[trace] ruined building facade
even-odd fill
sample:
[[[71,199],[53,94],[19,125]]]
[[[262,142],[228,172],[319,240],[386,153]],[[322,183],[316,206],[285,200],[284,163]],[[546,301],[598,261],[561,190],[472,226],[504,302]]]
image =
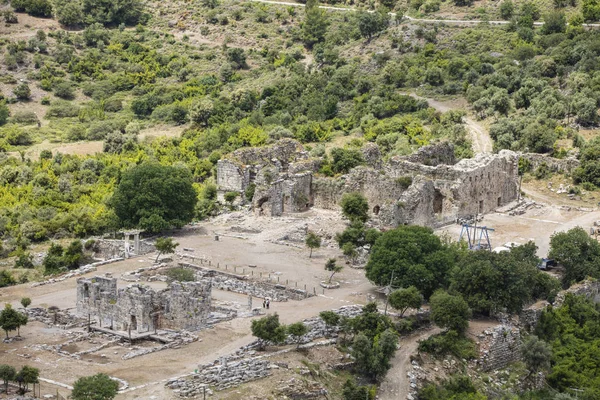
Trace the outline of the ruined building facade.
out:
[[[80,278],[77,282],[77,314],[82,317],[91,316],[100,326],[118,330],[142,333],[162,329],[177,329],[196,330],[202,328],[209,316],[211,303],[211,283],[207,281],[193,282],[173,282],[169,288],[156,291],[146,286],[134,284],[118,290],[116,278],[98,276],[93,278]]]
[[[463,216],[489,212],[516,199],[518,190],[518,157],[516,153],[504,150],[497,154],[481,154],[472,159],[466,159],[455,162],[452,144],[444,143],[425,147],[409,157],[394,157],[383,163],[377,145],[369,142],[362,150],[366,165],[354,168],[348,174],[335,178],[315,176],[322,161],[317,158],[310,158],[298,141],[285,139],[272,146],[237,150],[217,163],[217,184],[221,192],[234,191],[242,194],[252,185],[256,186],[251,205],[258,214],[278,216],[284,213],[302,212],[312,207],[336,210],[344,193],[359,192],[367,198],[374,218],[387,225],[416,224],[428,226],[435,226],[450,222]]]

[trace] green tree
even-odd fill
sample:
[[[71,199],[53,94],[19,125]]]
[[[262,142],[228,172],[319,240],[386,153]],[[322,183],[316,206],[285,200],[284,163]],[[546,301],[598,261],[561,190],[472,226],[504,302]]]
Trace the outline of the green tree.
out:
[[[357,385],[355,381],[349,378],[343,385],[342,394],[343,400],[375,400],[376,396],[376,387],[371,387],[367,386]]]
[[[55,86],[53,90],[55,95],[60,98],[70,100],[74,98],[75,92],[73,85],[69,82],[60,82]]]
[[[379,9],[375,12],[362,11],[358,13],[358,25],[361,36],[369,38],[378,33],[388,28],[390,17],[386,9]]]
[[[120,24],[130,25],[134,25],[141,21],[143,16],[143,4],[141,0],[82,0],[83,9],[83,13],[86,17],[86,23],[97,22],[106,25],[111,25],[116,26]]]
[[[309,231],[306,238],[305,242],[306,246],[310,248],[310,252],[309,257],[310,259],[312,256],[313,249],[317,249],[320,248],[321,244],[321,237],[311,231]]]
[[[562,277],[563,287],[566,288],[572,284],[580,281],[589,276],[596,278],[600,278],[600,244],[583,229],[579,226],[566,232],[559,232],[552,235],[550,241],[550,248],[549,257],[554,259],[564,267],[564,272]]]
[[[500,5],[500,15],[502,19],[506,20],[510,20],[512,17],[514,13],[514,6],[512,0],[504,0]]]
[[[9,382],[14,380],[16,377],[16,372],[15,368],[9,365],[1,364],[0,367],[0,379],[2,379],[4,385],[4,389],[5,393],[8,393],[8,388]]]
[[[303,323],[301,322],[297,322],[287,326],[287,333],[293,337],[297,344],[297,349],[300,346],[302,337],[308,333],[309,331],[308,327]]]
[[[368,214],[369,206],[366,198],[362,194],[358,193],[347,193],[343,195],[340,203],[342,210],[343,215],[351,221],[355,221],[366,222],[369,218]]]
[[[53,3],[56,16],[59,23],[68,27],[72,27],[82,25],[84,22],[85,18],[83,10],[83,5],[80,1],[68,0],[54,0]]]
[[[18,319],[17,332],[17,336],[20,337],[20,327],[25,326],[28,322],[28,317],[26,314],[22,313],[18,313]]]
[[[558,11],[551,11],[544,15],[544,24],[542,28],[543,33],[547,35],[555,33],[564,33],[566,29],[566,18],[564,12]]]
[[[23,297],[20,302],[23,307],[26,308],[31,304],[31,299],[28,297]]]
[[[95,375],[86,377],[81,377],[74,383],[71,398],[74,400],[110,400],[116,397],[118,390],[118,383],[105,374],[100,373]]]
[[[341,272],[343,268],[343,266],[339,265],[337,265],[336,260],[335,258],[329,258],[325,265],[325,270],[331,272],[328,282],[331,283],[334,274]]]
[[[331,150],[332,162],[332,168],[333,172],[343,174],[349,172],[353,168],[364,163],[364,159],[360,151],[352,149],[335,148]]]
[[[5,125],[8,120],[9,115],[10,117],[10,112],[5,100],[1,100],[3,101],[0,101],[0,126]]]
[[[168,237],[161,237],[156,240],[155,245],[156,249],[158,252],[155,262],[157,262],[161,254],[171,254],[175,253],[175,249],[179,246],[179,243],[173,241],[173,238]]]
[[[583,0],[582,5],[582,14],[585,21],[596,21],[600,20],[600,2],[597,0]]]
[[[400,313],[401,318],[409,308],[418,309],[421,307],[422,301],[422,297],[420,293],[416,287],[410,286],[411,287],[396,290],[392,292],[389,296],[389,304],[395,309],[400,310],[401,314]]]
[[[324,311],[320,312],[319,317],[323,320],[326,325],[326,326],[331,327],[336,326],[339,324],[340,320],[340,315],[332,311]]]
[[[328,24],[327,18],[324,10],[320,9],[319,8],[317,0],[307,0],[305,8],[305,19],[302,25],[302,39],[308,48],[312,48],[315,44],[323,41],[327,30]]]
[[[7,303],[4,308],[0,314],[0,327],[4,330],[6,334],[6,338],[8,338],[9,332],[13,331],[18,329],[22,321],[22,320],[19,312],[12,308],[11,304]]]
[[[366,275],[369,280],[377,285],[384,286],[389,285],[393,275],[392,286],[401,287],[415,286],[423,295],[427,299],[437,288],[446,288],[449,283],[449,272],[456,263],[456,249],[442,243],[439,237],[435,235],[431,229],[418,226],[402,226],[398,228],[382,233],[372,247],[370,257],[366,267]]]
[[[387,329],[375,337],[371,339],[362,332],[357,334],[354,339],[351,353],[355,360],[355,366],[358,372],[374,381],[381,380],[391,367],[390,361],[396,351],[398,339],[397,334],[391,329]]]
[[[83,257],[83,245],[81,240],[73,240],[69,245],[64,251],[62,258],[64,265],[69,269],[74,269],[78,268]]]
[[[190,172],[185,168],[165,166],[155,163],[145,163],[133,167],[125,172],[112,198],[111,205],[120,221],[122,226],[129,228],[138,227],[150,232],[158,232],[173,227],[181,227],[193,219],[197,197]]]
[[[191,120],[203,126],[207,126],[210,118],[213,114],[214,110],[214,105],[213,101],[208,98],[203,98],[192,103],[189,114]]]
[[[34,16],[47,18],[52,16],[52,5],[49,0],[27,0],[25,11],[30,15]]]
[[[1,271],[0,272],[0,288],[13,285],[16,284],[16,281],[9,271],[3,270]]]
[[[286,327],[280,324],[278,315],[276,312],[275,314],[266,316],[257,320],[252,321],[251,329],[253,335],[261,340],[261,347],[263,350],[267,342],[271,342],[275,344],[279,344],[285,341],[286,335]]]
[[[17,374],[15,379],[19,385],[19,394],[25,394],[28,390],[29,384],[39,383],[39,369],[25,365],[21,369]]]
[[[529,371],[529,374],[534,374],[540,371],[546,370],[550,368],[550,363],[552,356],[552,349],[550,345],[536,336],[531,334],[523,343],[521,347],[521,351],[523,359]]]
[[[468,252],[460,262],[461,267],[456,269],[452,276],[451,291],[460,293],[474,312],[486,315],[493,315],[499,311],[505,311],[509,313],[519,313],[526,304],[537,296],[545,298],[553,294],[559,282],[555,280],[554,288],[551,282],[537,276],[545,274],[537,269],[536,245],[532,241],[525,245],[516,247],[509,252],[496,253],[490,252]]]
[[[196,280],[195,275],[193,270],[187,268],[179,267],[171,268],[167,270],[166,274],[169,279],[173,281],[186,282],[192,282]]]
[[[440,327],[449,330],[453,330],[462,335],[468,326],[468,321],[471,316],[471,311],[467,303],[462,297],[451,295],[444,291],[440,290],[432,295],[430,299],[431,314],[431,318],[434,323]]]
[[[26,101],[30,99],[31,95],[31,91],[28,84],[24,82],[17,86],[13,89],[13,93],[16,97],[19,100]]]

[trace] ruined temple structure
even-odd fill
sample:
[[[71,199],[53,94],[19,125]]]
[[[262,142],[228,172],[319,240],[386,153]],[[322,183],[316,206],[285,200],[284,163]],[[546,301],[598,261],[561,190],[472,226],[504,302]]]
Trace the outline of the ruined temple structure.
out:
[[[173,282],[169,288],[157,291],[145,286],[136,284],[130,285],[125,288],[117,289],[117,282],[116,278],[96,276],[90,279],[81,277],[77,282],[77,313],[81,318],[90,316],[102,327],[125,331],[130,330],[139,333],[154,331],[158,329],[177,329],[196,330],[204,327],[210,311],[211,301],[211,285],[210,281],[190,282]]]
[[[452,221],[459,217],[492,211],[516,199],[518,190],[518,157],[516,153],[504,150],[497,154],[481,154],[472,159],[466,159],[456,162],[451,143],[442,143],[425,147],[409,157],[394,157],[383,163],[377,144],[368,143],[362,149],[366,165],[354,168],[348,174],[335,178],[316,176],[322,160],[309,157],[299,142],[291,139],[284,139],[271,146],[237,150],[218,162],[217,169],[217,184],[221,193],[232,191],[244,193],[249,186],[256,185],[252,202],[253,209],[259,214],[272,216],[305,211],[312,207],[336,210],[344,193],[359,192],[367,197],[372,213],[372,217],[387,225],[415,224],[427,226],[438,226]]]

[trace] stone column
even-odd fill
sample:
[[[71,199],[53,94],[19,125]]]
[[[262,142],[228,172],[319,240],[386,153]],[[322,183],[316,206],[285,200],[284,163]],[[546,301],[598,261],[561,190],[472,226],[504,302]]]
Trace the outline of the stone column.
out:
[[[124,236],[124,257],[125,259],[129,258],[129,233],[125,233]]]
[[[134,253],[137,255],[141,254],[140,253],[140,247],[139,232],[135,232],[137,233],[134,233]]]

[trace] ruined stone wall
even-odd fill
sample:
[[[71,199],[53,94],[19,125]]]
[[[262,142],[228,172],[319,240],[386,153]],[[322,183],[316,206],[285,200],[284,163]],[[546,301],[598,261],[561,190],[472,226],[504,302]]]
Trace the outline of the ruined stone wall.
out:
[[[118,258],[126,258],[125,245],[125,240],[105,239],[99,239],[95,241],[94,248],[94,257],[104,259],[106,260]],[[155,247],[153,243],[147,240],[139,240],[139,255],[150,253],[155,251]],[[130,255],[134,254],[134,245],[133,241],[129,241],[129,250],[128,254]]]
[[[245,165],[267,164],[276,159],[286,165],[293,161],[301,159],[308,159],[308,154],[304,150],[301,144],[296,140],[287,138],[280,140],[273,145],[268,146],[244,148],[237,150],[226,156],[226,159],[232,160]]]
[[[312,187],[312,193],[313,203],[315,207],[327,209],[334,209],[338,208],[342,197],[345,193],[357,192],[363,194],[367,199],[370,206],[373,216],[378,216],[381,221],[385,224],[394,224],[395,219],[397,202],[401,195],[405,190],[394,176],[384,173],[383,171],[364,166],[355,168],[346,175],[338,178],[315,178]]]
[[[600,303],[600,281],[596,280],[586,280],[558,293],[553,304],[554,307],[560,307],[563,303],[566,295],[569,293],[576,295],[582,295],[591,299],[596,303]],[[520,315],[520,326],[529,331],[533,331],[537,325],[543,312],[550,303],[546,301],[541,301],[523,310]]]
[[[222,290],[251,295],[258,298],[264,298],[269,297],[272,301],[277,302],[292,300],[301,300],[315,295],[312,293],[308,293],[301,289],[289,287],[280,284],[250,280],[245,277],[216,270],[201,267],[197,265],[184,262],[177,263],[181,267],[193,269],[196,273],[197,279],[210,280],[212,287]]]
[[[233,161],[224,159],[217,162],[217,184],[219,189],[223,191],[236,191],[240,192],[244,191],[248,184],[249,178],[249,169]]]
[[[486,332],[487,336],[480,344],[480,350],[481,356],[478,362],[484,371],[498,370],[504,368],[513,362],[518,361],[521,357],[521,335],[519,329],[505,325],[500,325],[491,330]]]
[[[557,173],[572,173],[575,168],[579,167],[580,163],[578,159],[571,157],[560,159],[554,158],[544,154],[532,153],[524,153],[519,156],[527,160],[528,160],[531,166],[531,170],[534,171],[542,164],[546,164],[551,171]]]
[[[94,316],[100,326],[111,327],[117,330],[128,330],[144,332],[165,328],[195,330],[204,326],[209,315],[211,304],[211,286],[209,282],[175,282],[167,289],[156,291],[148,287],[136,284],[130,285],[126,288],[117,289],[116,278],[96,277],[91,279],[83,278],[78,279],[77,294],[77,314],[83,317]]]
[[[448,142],[441,142],[436,144],[419,148],[415,153],[407,157],[406,160],[415,163],[431,166],[435,166],[444,164],[447,165],[454,165],[457,161],[454,152],[454,146]]]
[[[504,150],[497,154],[484,154],[455,163],[452,144],[442,143],[425,147],[410,157],[395,157],[383,164],[377,145],[369,143],[362,149],[367,165],[354,168],[346,175],[334,178],[314,177],[313,173],[318,170],[319,162],[309,159],[298,142],[289,139],[267,148],[239,150],[218,163],[217,182],[221,191],[235,190],[241,192],[251,183],[257,184],[252,206],[259,215],[279,216],[286,212],[300,212],[312,207],[336,209],[344,193],[359,192],[366,197],[371,207],[372,217],[385,225],[414,224],[436,226],[453,221],[458,217],[489,212],[516,199],[518,187],[517,153]]]

